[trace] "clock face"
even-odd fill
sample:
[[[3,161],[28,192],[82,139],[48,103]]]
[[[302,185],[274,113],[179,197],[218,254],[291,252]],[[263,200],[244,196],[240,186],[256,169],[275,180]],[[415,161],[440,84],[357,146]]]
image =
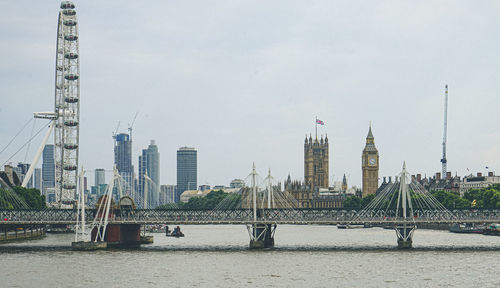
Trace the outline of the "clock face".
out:
[[[375,157],[371,157],[369,160],[369,164],[371,165],[375,165],[376,163],[376,158]]]

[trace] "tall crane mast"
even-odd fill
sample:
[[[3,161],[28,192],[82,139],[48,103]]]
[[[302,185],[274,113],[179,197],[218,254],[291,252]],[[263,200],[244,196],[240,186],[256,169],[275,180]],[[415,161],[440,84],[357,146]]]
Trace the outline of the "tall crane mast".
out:
[[[446,151],[447,133],[447,119],[448,99],[448,85],[446,85],[445,88],[445,97],[444,116],[444,128],[443,141],[442,145],[443,145],[442,159],[440,160],[442,164],[442,177],[444,178],[446,177],[447,167]]]

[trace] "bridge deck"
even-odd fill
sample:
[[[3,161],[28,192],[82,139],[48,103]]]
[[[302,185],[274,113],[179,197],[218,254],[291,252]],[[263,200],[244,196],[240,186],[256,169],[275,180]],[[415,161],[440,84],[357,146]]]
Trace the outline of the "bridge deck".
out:
[[[500,222],[500,210],[494,210],[438,211],[414,211],[414,217],[404,220],[391,216],[390,211],[372,211],[361,215],[355,211],[351,211],[332,209],[267,209],[259,210],[257,220],[253,221],[253,211],[246,209],[216,210],[194,210],[174,209],[170,210],[139,209],[135,210],[113,210],[108,224],[146,224],[223,225],[268,224],[317,225],[360,224],[377,225],[392,225],[408,223],[436,223],[495,223]],[[77,210],[61,209],[44,209],[42,210],[0,210],[0,225],[33,225],[56,224],[76,224]],[[86,213],[86,222],[91,224],[97,212],[95,209],[88,209]]]

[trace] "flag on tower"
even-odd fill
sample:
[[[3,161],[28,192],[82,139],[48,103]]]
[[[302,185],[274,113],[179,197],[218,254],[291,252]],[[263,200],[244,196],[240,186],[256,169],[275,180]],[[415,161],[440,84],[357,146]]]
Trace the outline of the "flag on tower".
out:
[[[324,125],[324,122],[322,120],[316,119],[316,124]]]

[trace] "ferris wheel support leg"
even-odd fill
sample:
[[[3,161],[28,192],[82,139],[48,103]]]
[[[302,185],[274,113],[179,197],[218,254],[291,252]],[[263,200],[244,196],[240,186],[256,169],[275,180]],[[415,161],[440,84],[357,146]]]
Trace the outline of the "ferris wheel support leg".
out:
[[[39,161],[42,154],[44,148],[48,140],[50,135],[52,132],[55,125],[54,121],[51,121],[49,128],[45,135],[41,144],[37,151],[28,171],[25,177],[21,186],[25,188],[27,185],[32,176],[33,172]]]

